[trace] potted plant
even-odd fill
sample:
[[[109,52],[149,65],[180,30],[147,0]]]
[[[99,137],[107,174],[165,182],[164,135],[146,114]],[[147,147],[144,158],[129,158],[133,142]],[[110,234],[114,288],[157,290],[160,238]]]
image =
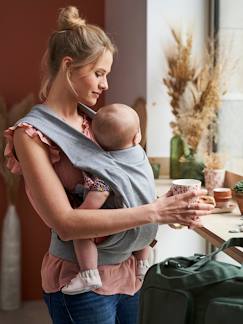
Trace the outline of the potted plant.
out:
[[[226,84],[231,71],[233,67],[232,61],[228,60],[221,48],[215,48],[215,44],[214,40],[209,41],[200,60],[196,60],[193,54],[193,36],[190,32],[186,34],[178,33],[172,28],[171,30],[173,42],[171,46],[166,50],[165,57],[168,68],[168,71],[163,81],[170,99],[170,103],[171,109],[174,119],[170,124],[173,134],[171,141],[170,164],[170,178],[196,178],[203,182],[204,178],[203,172],[204,164],[200,154],[200,146],[205,138],[206,147],[201,151],[210,154],[213,152],[212,145],[216,138],[218,118],[218,113],[221,106],[221,100],[226,91]]]
[[[241,181],[236,182],[233,187],[232,189],[235,194],[235,198],[238,204],[241,214],[242,216],[243,214],[243,180],[239,180]]]

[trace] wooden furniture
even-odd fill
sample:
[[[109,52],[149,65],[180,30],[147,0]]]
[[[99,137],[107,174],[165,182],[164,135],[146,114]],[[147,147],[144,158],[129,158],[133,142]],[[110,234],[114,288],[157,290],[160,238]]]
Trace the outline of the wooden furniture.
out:
[[[228,239],[232,237],[243,237],[243,233],[229,233],[229,230],[237,228],[239,224],[243,224],[243,219],[242,219],[238,208],[237,207],[230,213],[214,214],[203,216],[202,218],[203,228],[195,229],[194,231],[205,239],[214,246],[218,247],[219,246]],[[159,196],[165,193],[169,190],[172,179],[164,178],[162,179],[155,180],[157,195]],[[226,253],[238,262],[243,263],[243,248],[234,247],[229,249],[225,250],[225,254]]]
[[[238,208],[237,208],[231,213],[213,214],[202,217],[203,228],[195,229],[195,231],[214,246],[218,247],[227,240],[232,237],[243,237],[243,233],[230,233],[229,230],[237,228],[239,224],[243,225],[243,221],[241,218]],[[243,263],[243,248],[236,247],[225,250],[225,253],[232,257],[232,258],[240,263]]]

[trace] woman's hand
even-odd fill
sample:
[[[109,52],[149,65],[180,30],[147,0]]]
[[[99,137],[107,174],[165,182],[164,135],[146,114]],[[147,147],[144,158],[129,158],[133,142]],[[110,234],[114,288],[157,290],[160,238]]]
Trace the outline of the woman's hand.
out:
[[[157,219],[155,219],[155,223],[161,224],[165,224],[178,223],[182,225],[188,226],[190,228],[197,227],[201,226],[200,220],[200,216],[206,215],[210,214],[214,206],[203,202],[190,202],[192,198],[199,197],[205,194],[205,189],[197,192],[189,192],[172,196],[168,193],[160,198],[157,199],[154,203],[156,210]]]

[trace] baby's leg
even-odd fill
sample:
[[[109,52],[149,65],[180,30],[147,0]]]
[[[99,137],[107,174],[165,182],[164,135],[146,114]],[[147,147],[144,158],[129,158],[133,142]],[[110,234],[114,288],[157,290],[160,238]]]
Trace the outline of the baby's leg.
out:
[[[86,270],[93,269],[97,269],[98,252],[97,249],[96,245],[92,239],[82,239],[78,240],[74,240],[73,243],[76,257],[81,271]]]
[[[97,267],[98,252],[95,243],[90,239],[84,239],[82,240],[75,240],[73,241],[76,257],[80,268],[80,272],[67,285],[62,288],[63,293],[72,295],[81,293],[89,291],[101,287],[102,285],[99,273]]]

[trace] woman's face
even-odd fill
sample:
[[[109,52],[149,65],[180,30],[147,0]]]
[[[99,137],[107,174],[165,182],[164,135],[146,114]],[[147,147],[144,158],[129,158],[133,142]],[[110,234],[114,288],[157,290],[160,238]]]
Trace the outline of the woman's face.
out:
[[[105,51],[98,59],[95,64],[89,64],[83,67],[71,70],[70,80],[74,89],[78,96],[78,100],[83,103],[87,105],[91,106],[95,105],[98,99],[102,92],[108,89],[107,75],[108,75],[111,69],[113,58],[111,51]]]

